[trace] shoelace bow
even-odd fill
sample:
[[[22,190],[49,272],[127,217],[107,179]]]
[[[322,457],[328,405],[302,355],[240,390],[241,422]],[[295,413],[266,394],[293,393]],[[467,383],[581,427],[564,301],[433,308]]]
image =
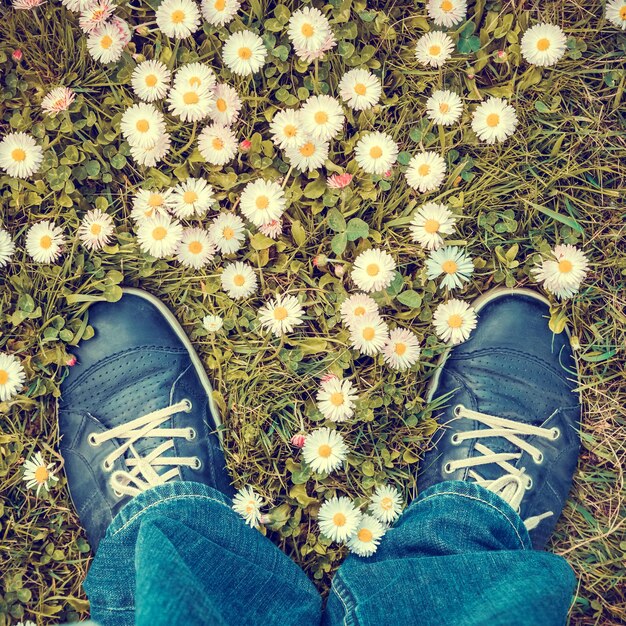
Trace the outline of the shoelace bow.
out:
[[[191,411],[192,406],[189,400],[185,399],[179,402],[103,432],[90,434],[88,440],[93,447],[113,439],[126,440],[123,444],[104,459],[103,464],[105,471],[112,472],[109,482],[117,496],[126,495],[134,496],[151,487],[162,484],[176,477],[180,477],[179,467],[189,467],[199,470],[201,462],[197,457],[162,456],[174,447],[174,438],[183,437],[190,441],[198,435],[193,428],[160,428],[174,413]],[[159,445],[143,458],[133,445],[139,440],[145,437],[169,437],[168,440]],[[130,453],[125,460],[128,471],[113,471],[113,465],[118,458],[123,456]],[[171,469],[158,473],[156,469],[172,465]]]
[[[475,411],[458,404],[454,410],[455,417],[459,419],[465,418],[475,420],[488,428],[455,433],[452,437],[452,444],[459,444],[465,440],[476,439],[474,448],[479,456],[450,461],[444,467],[444,472],[451,473],[457,470],[469,468],[468,476],[478,484],[494,492],[505,500],[518,512],[526,490],[532,488],[532,478],[525,473],[525,468],[517,468],[509,462],[516,461],[521,458],[523,451],[527,452],[536,464],[543,463],[543,455],[540,450],[520,437],[536,436],[555,441],[560,435],[558,428],[544,428]],[[495,452],[478,440],[494,437],[502,437],[521,450],[520,452]],[[474,468],[495,463],[507,473],[503,476],[494,480],[485,479]],[[555,514],[551,510],[545,513],[527,518],[524,522],[527,529],[532,530],[544,519]]]

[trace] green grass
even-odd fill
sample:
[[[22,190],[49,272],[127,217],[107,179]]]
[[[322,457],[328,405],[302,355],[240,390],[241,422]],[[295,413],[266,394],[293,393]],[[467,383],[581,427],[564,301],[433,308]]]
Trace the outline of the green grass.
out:
[[[570,614],[572,625],[617,624],[626,620],[625,421],[626,269],[626,127],[623,98],[626,36],[603,21],[603,3],[553,0],[540,3],[472,2],[469,14],[480,40],[480,52],[456,55],[441,71],[424,70],[416,65],[412,45],[426,26],[424,2],[334,2],[328,6],[344,55],[331,54],[320,66],[316,85],[313,69],[280,60],[280,45],[289,45],[283,28],[273,32],[275,55],[255,82],[231,77],[221,68],[220,45],[225,33],[205,32],[177,47],[157,33],[134,37],[131,50],[148,58],[161,57],[173,67],[196,58],[211,63],[225,81],[236,86],[246,105],[237,136],[253,140],[253,149],[223,169],[207,167],[191,148],[193,127],[177,127],[172,154],[156,169],[135,168],[117,128],[122,111],[135,101],[128,82],[135,61],[127,54],[117,66],[105,69],[89,58],[75,18],[53,0],[33,13],[0,8],[0,136],[11,130],[32,132],[47,149],[43,174],[24,183],[0,175],[0,217],[19,244],[13,263],[2,272],[0,350],[18,354],[28,372],[29,388],[13,402],[0,404],[0,626],[25,618],[48,624],[86,616],[88,607],[81,586],[91,555],[71,505],[64,478],[39,499],[22,484],[22,460],[38,450],[62,466],[57,449],[55,403],[66,360],[81,337],[88,336],[86,305],[92,297],[117,298],[119,284],[140,286],[163,298],[184,324],[212,376],[224,417],[228,464],[238,487],[250,482],[271,503],[273,521],[267,535],[303,566],[324,592],[346,551],[319,538],[314,516],[321,501],[337,492],[365,501],[377,482],[390,482],[413,495],[419,459],[436,425],[423,396],[442,346],[433,335],[429,319],[444,295],[424,277],[424,252],[409,240],[407,224],[422,198],[408,189],[398,167],[388,186],[358,172],[351,158],[357,132],[376,128],[390,133],[409,154],[425,146],[445,153],[450,173],[442,189],[427,198],[449,203],[460,217],[456,239],[476,259],[477,275],[461,297],[469,300],[495,285],[533,286],[529,268],[556,243],[582,245],[593,267],[578,297],[553,307],[553,323],[567,321],[579,346],[584,405],[583,448],[572,494],[550,548],[568,559],[580,580]],[[140,254],[129,217],[133,192],[146,179],[155,188],[191,175],[204,176],[216,187],[222,208],[233,206],[244,183],[261,172],[274,178],[288,170],[268,141],[266,112],[285,105],[276,100],[303,88],[333,93],[345,68],[364,64],[383,74],[385,98],[374,113],[348,115],[350,131],[332,144],[334,169],[358,174],[347,192],[326,191],[322,197],[306,197],[302,191],[318,174],[290,176],[286,187],[291,200],[284,237],[268,248],[242,250],[237,256],[260,268],[261,293],[239,305],[219,290],[220,258],[204,272],[186,271],[176,264]],[[347,334],[338,321],[337,304],[352,285],[334,274],[335,266],[348,265],[363,248],[376,244],[393,253],[404,282],[379,298],[387,318],[415,330],[423,344],[423,357],[414,372],[395,374],[376,359],[358,358],[347,347]],[[323,480],[307,479],[289,438],[322,423],[313,403],[319,375],[329,370],[350,375],[362,394],[356,419],[340,427],[352,450],[347,468]],[[535,70],[519,59],[518,38],[528,25],[543,19],[561,25],[570,37],[568,54],[554,69]],[[468,125],[473,104],[487,95],[506,96],[521,118],[517,133],[501,146],[480,145]],[[280,342],[257,330],[256,311],[268,295],[285,288],[298,295],[308,311],[306,325]],[[53,218],[73,240],[61,262],[51,266],[34,265],[22,247],[28,224]],[[115,217],[116,242],[103,253],[89,254],[73,238],[82,215],[97,203]],[[427,125],[424,103],[432,89],[446,85],[462,94],[467,102],[462,124],[444,132]],[[333,232],[324,216],[332,206],[369,223],[370,238],[351,243],[340,259],[329,248]],[[38,105],[48,89],[59,84],[73,86],[79,95],[69,114],[45,120]],[[275,5],[259,0],[244,7],[231,27],[249,26],[268,33]],[[152,20],[154,2],[134,0],[135,10],[122,1],[118,14],[139,25]],[[200,326],[207,313],[224,315],[226,330],[211,338]],[[396,298],[399,289],[417,291],[420,305],[408,308]],[[332,259],[325,267],[315,268],[311,260],[320,253]],[[25,53],[20,65],[9,58],[16,47]],[[508,52],[506,63],[494,57],[500,48]],[[307,235],[299,239],[298,221]]]

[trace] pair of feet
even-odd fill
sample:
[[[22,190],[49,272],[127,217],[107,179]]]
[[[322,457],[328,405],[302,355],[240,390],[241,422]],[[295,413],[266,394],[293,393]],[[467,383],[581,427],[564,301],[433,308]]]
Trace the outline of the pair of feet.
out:
[[[76,364],[63,382],[59,408],[60,446],[72,498],[94,551],[116,513],[134,496],[151,487],[173,480],[201,482],[232,496],[232,491],[216,429],[220,424],[207,375],[193,347],[171,312],[156,298],[139,290],[127,289],[117,304],[99,303],[89,309],[89,322],[95,330],[95,337],[79,346]],[[544,547],[564,506],[578,457],[580,406],[575,390],[577,383],[576,365],[566,335],[553,335],[547,325],[548,303],[538,294],[525,290],[495,290],[474,303],[480,320],[470,339],[446,352],[430,386],[429,399],[445,398],[434,443],[422,461],[418,483],[421,490],[445,480],[472,480],[501,495],[525,520],[535,547]]]

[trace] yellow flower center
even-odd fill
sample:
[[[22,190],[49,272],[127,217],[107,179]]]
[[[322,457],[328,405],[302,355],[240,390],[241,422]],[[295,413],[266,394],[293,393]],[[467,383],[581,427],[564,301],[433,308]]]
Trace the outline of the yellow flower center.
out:
[[[328,119],[328,114],[323,111],[319,111],[314,114],[314,119],[317,124],[323,124],[327,123]]]
[[[256,206],[256,208],[260,210],[264,210],[268,208],[269,204],[269,199],[266,195],[262,195],[258,197],[257,198],[255,202]]]
[[[194,191],[188,190],[183,194],[183,198],[184,202],[188,204],[192,204],[196,202],[198,199],[198,194]]]
[[[370,542],[373,538],[373,534],[370,530],[366,528],[363,528],[358,531],[357,535],[359,540],[366,543]]]
[[[365,85],[362,83],[357,83],[354,87],[354,90],[358,96],[365,96],[367,90]]]
[[[545,38],[542,38],[538,40],[536,45],[538,50],[543,52],[544,51],[548,50],[550,47],[550,43],[549,39]]]
[[[223,237],[227,240],[229,240],[233,238],[235,234],[234,230],[230,227],[225,227],[223,230]]]
[[[381,501],[380,505],[383,510],[388,511],[392,509],[393,503],[392,498],[388,497],[384,497]]]
[[[50,236],[46,235],[44,235],[40,240],[40,247],[44,249],[48,249],[50,248],[52,244],[52,240]]]
[[[222,98],[218,98],[216,102],[216,107],[219,111],[223,113],[227,110],[227,106],[226,101]]]
[[[220,11],[220,12],[224,10],[226,5],[226,4],[225,0],[216,0],[216,3],[215,1],[214,6],[215,10]]]
[[[426,176],[430,173],[430,166],[427,164],[421,164],[418,168],[418,174],[425,177]]]
[[[312,37],[315,31],[312,25],[308,23],[304,23],[301,28],[301,32],[304,37],[308,38]]]
[[[233,279],[233,283],[238,287],[240,287],[244,285],[245,281],[245,277],[241,274],[236,274]]]
[[[318,449],[318,455],[323,458],[327,458],[331,456],[332,452],[332,448],[327,444],[322,444]]]
[[[382,149],[378,146],[375,146],[370,149],[370,157],[374,159],[377,159],[381,157],[383,153]]]
[[[453,3],[449,0],[443,0],[440,5],[441,10],[445,12],[450,12],[453,8]]]
[[[95,235],[96,236],[100,235],[102,231],[102,227],[100,224],[94,223],[93,225],[92,223],[90,230],[91,234]]]
[[[189,91],[191,92],[186,92],[183,96],[183,100],[185,104],[189,105],[196,104],[199,102],[199,98],[198,94],[194,91]]]
[[[159,241],[163,240],[167,235],[167,230],[164,226],[159,226],[154,229],[153,230],[152,235],[154,240]]]
[[[559,271],[563,273],[567,273],[571,272],[573,268],[573,264],[569,260],[565,259],[559,262]]]
[[[108,35],[104,35],[100,40],[100,44],[103,49],[107,50],[112,46],[113,42],[112,38]]]
[[[179,9],[180,10],[175,10],[171,15],[171,19],[174,24],[179,24],[183,22],[185,18],[185,12]]]
[[[306,142],[299,150],[301,155],[305,157],[309,157],[313,155],[315,151],[315,145],[310,142]]]
[[[9,378],[8,372],[5,370],[0,369],[0,385],[4,385],[8,382]]]
[[[287,137],[291,138],[295,137],[297,133],[297,127],[291,124],[289,124],[284,127],[284,133]]]
[[[150,74],[146,76],[145,81],[145,82],[148,87],[153,87],[157,85],[158,79],[156,75],[154,74]]]
[[[163,205],[164,201],[164,198],[159,194],[152,194],[148,200],[148,205],[154,208]]]
[[[213,149],[218,150],[222,150],[224,147],[224,143],[222,139],[215,137],[217,138],[213,138],[212,143],[212,145]]]
[[[448,103],[443,102],[439,104],[439,108],[440,112],[445,114],[446,113],[448,112],[450,108],[448,104]]]
[[[252,52],[250,48],[246,47],[243,47],[238,50],[238,56],[243,60],[248,60],[252,57]]]
[[[620,13],[620,17],[622,20],[626,20],[626,6],[623,6],[620,10],[619,15]]]
[[[454,329],[459,328],[461,327],[463,322],[462,318],[460,314],[453,314],[449,317],[448,321],[448,325],[449,327]]]
[[[203,248],[202,244],[198,241],[193,241],[189,243],[188,249],[191,254],[199,254],[202,252]]]
[[[366,309],[362,306],[359,306],[355,308],[354,313],[355,316],[361,316],[365,314],[366,313]]]
[[[330,397],[330,401],[332,405],[338,407],[343,405],[344,403],[344,397],[342,393],[340,392],[333,392]]]
[[[427,233],[432,234],[437,233],[440,227],[440,223],[436,220],[432,219],[427,219],[424,224],[424,229]]]
[[[279,306],[275,308],[274,313],[274,317],[276,320],[281,321],[287,318],[288,314],[288,312],[286,308],[282,306]]]
[[[37,483],[42,484],[47,481],[49,477],[49,473],[46,467],[40,466],[35,470],[34,474],[34,478]]]
[[[441,52],[441,47],[438,45],[431,45],[429,49],[429,54],[432,56],[438,56]]]
[[[395,346],[395,352],[398,356],[402,356],[406,353],[407,349],[407,348],[406,344],[402,343],[397,343]]]
[[[26,153],[23,149],[19,148],[17,148],[12,151],[11,155],[13,160],[19,162],[20,162],[24,161],[26,157]]]
[[[345,515],[343,513],[339,512],[333,516],[333,522],[336,526],[341,527],[345,525],[347,520]]]
[[[150,125],[148,121],[144,119],[142,119],[137,121],[136,126],[137,131],[143,133],[147,132],[150,128]]]
[[[367,341],[371,341],[374,338],[375,334],[375,329],[372,327],[367,327],[363,329],[362,334],[363,338]]]
[[[380,271],[379,265],[374,263],[372,263],[367,266],[366,271],[369,276],[373,277],[378,275]]]
[[[496,113],[492,113],[487,116],[486,120],[486,124],[490,127],[495,127],[499,124],[500,120],[500,116]]]
[[[457,263],[453,260],[450,259],[445,261],[442,265],[442,269],[445,273],[449,274],[453,274],[457,271],[458,267]]]

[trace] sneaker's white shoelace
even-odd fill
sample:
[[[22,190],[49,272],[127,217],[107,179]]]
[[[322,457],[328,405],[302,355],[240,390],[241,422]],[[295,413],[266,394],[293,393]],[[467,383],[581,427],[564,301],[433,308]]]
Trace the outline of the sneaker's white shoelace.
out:
[[[175,477],[180,477],[180,467],[200,468],[200,460],[196,457],[162,456],[174,447],[174,438],[182,437],[188,440],[194,439],[197,435],[193,428],[161,428],[160,426],[176,413],[183,411],[188,412],[192,409],[190,401],[186,399],[103,432],[91,434],[88,439],[91,446],[98,446],[107,441],[114,439],[125,440],[123,444],[103,460],[104,471],[111,472],[110,484],[117,496],[126,495],[134,496],[151,487],[165,483]],[[140,456],[134,445],[139,440],[145,437],[170,437],[144,457]],[[113,470],[113,463],[128,452],[131,454],[124,460],[129,471]],[[171,465],[171,468],[159,474],[156,469]]]
[[[452,444],[459,444],[468,439],[476,439],[474,448],[479,455],[447,462],[443,472],[452,473],[457,470],[469,468],[468,476],[478,484],[492,491],[501,497],[518,512],[526,490],[532,488],[532,479],[525,472],[525,467],[517,468],[509,462],[521,459],[522,452],[527,452],[536,464],[543,463],[543,455],[539,449],[521,437],[536,436],[555,441],[560,435],[558,428],[544,428],[475,411],[458,404],[454,410],[455,418],[474,420],[488,427],[480,429],[455,433],[452,437]],[[495,452],[479,440],[502,436],[521,452]],[[474,467],[495,463],[507,473],[496,480],[485,480]],[[527,518],[524,522],[527,529],[532,531],[542,520],[555,514],[551,511],[548,511],[543,514]]]

